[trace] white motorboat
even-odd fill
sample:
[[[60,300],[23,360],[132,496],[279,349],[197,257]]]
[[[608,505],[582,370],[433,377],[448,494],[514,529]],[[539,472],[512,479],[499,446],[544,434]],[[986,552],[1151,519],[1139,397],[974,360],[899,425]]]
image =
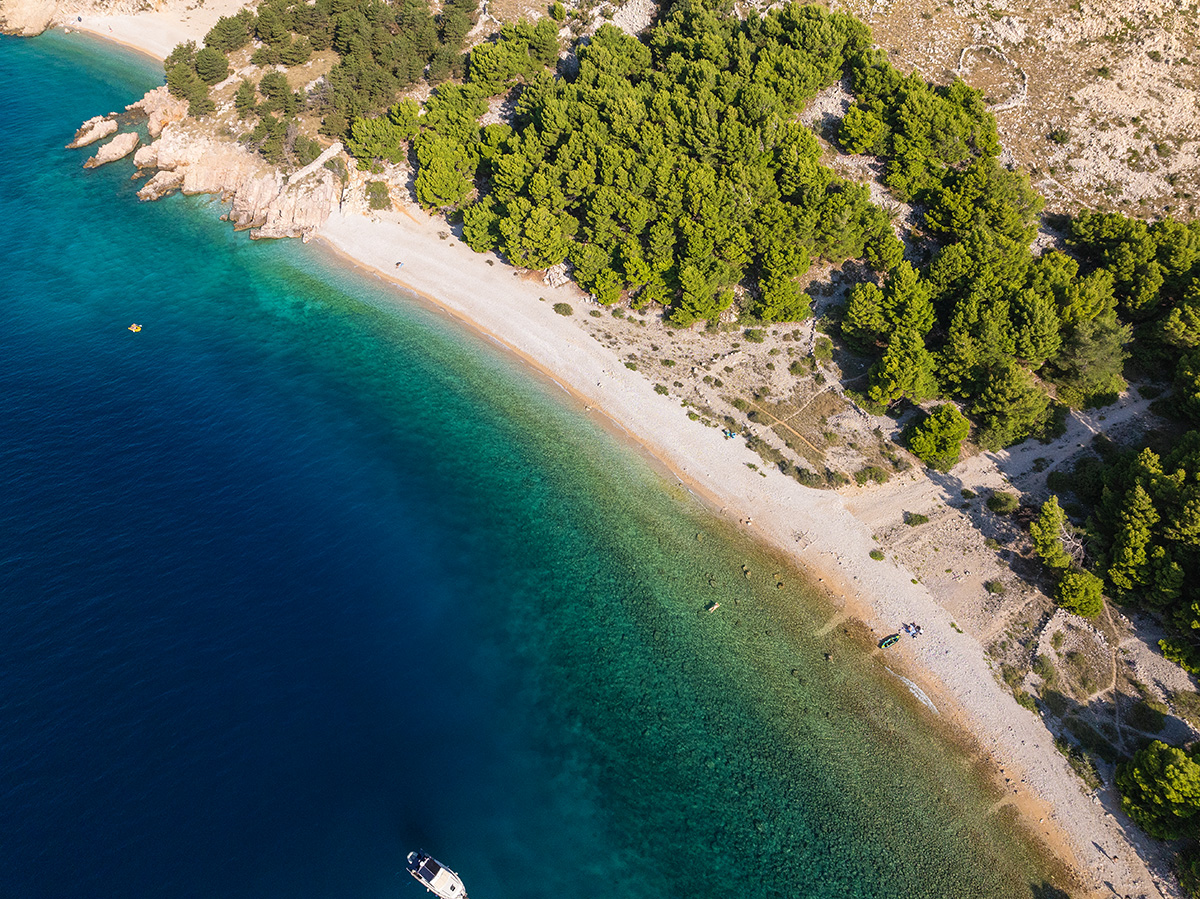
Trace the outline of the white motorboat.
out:
[[[442,899],[467,899],[467,894],[460,878],[455,872],[443,865],[426,852],[415,851],[408,853],[408,872],[430,891]]]

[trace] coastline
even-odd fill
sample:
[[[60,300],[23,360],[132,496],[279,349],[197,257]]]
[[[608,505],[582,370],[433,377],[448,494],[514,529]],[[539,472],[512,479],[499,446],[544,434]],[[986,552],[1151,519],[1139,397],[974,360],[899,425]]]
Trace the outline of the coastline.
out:
[[[870,529],[837,493],[809,489],[771,469],[762,474],[747,465],[762,461],[739,441],[726,441],[719,431],[691,421],[677,399],[656,394],[649,379],[626,368],[621,358],[586,334],[572,318],[554,313],[554,302],[568,302],[579,316],[595,306],[571,285],[552,289],[472,250],[450,235],[446,222],[407,208],[373,217],[336,213],[316,235],[332,252],[425,299],[545,374],[590,410],[598,411],[712,508],[819,579],[842,611],[829,625],[858,618],[882,637],[902,621],[922,621],[926,636],[889,657],[889,672],[914,682],[931,700],[944,724],[960,732],[990,760],[996,780],[1031,833],[1101,896],[1106,880],[1122,895],[1148,894],[1159,879],[1150,874],[1118,821],[1082,789],[1039,718],[1021,708],[994,678],[980,642],[954,627],[949,615],[905,567],[869,558],[876,545]],[[161,59],[178,40],[200,40],[217,17],[242,7],[236,0],[224,0],[185,20],[183,6],[154,13],[107,17],[90,14],[68,27]]]
[[[936,710],[940,724],[959,734],[966,751],[978,754],[994,780],[1029,833],[1097,894],[1104,880],[1141,892],[1150,886],[1148,871],[1139,875],[1140,860],[1101,850],[1098,841],[1118,848],[1126,839],[1115,820],[1084,794],[1039,717],[1021,708],[995,679],[979,642],[955,629],[948,615],[904,567],[869,559],[875,544],[869,528],[851,514],[839,494],[805,487],[775,471],[760,473],[746,464],[762,461],[739,441],[726,441],[719,431],[691,421],[677,399],[656,394],[650,381],[625,367],[621,359],[552,309],[555,302],[567,302],[579,316],[595,305],[570,284],[554,289],[475,253],[448,233],[448,225],[413,208],[371,217],[335,214],[319,233],[320,242],[344,260],[418,296],[530,364],[588,409],[599,413],[709,507],[754,538],[778,551],[825,589],[829,600],[841,610],[825,627],[858,620],[882,637],[903,620],[921,620],[926,631],[921,641],[907,641],[885,667],[920,700],[913,687],[925,694]],[[1098,858],[1088,860],[1081,844]]]

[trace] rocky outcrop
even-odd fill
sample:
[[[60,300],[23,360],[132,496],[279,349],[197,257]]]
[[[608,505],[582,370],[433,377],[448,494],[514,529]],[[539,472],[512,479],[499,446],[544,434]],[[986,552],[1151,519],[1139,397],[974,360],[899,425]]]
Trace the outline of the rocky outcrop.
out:
[[[71,143],[67,144],[66,148],[71,149],[83,147],[95,142],[115,132],[118,127],[117,122],[112,118],[96,116],[83,123],[75,134]]]
[[[156,168],[158,157],[157,148],[155,144],[139,146],[134,156],[134,164],[139,169]]]
[[[133,160],[141,175],[154,170],[154,174],[137,193],[142,200],[154,200],[178,190],[188,194],[217,194],[232,204],[227,217],[237,229],[250,229],[252,238],[307,237],[324,223],[331,213],[340,206],[343,191],[340,177],[324,165],[344,151],[340,143],[335,143],[310,164],[287,176],[241,144],[218,136],[193,120],[186,120],[187,104],[170,95],[164,86],[148,92],[141,100],[126,107],[126,112],[149,117],[149,132],[158,139],[138,150]],[[138,135],[124,132],[106,144],[85,165],[91,168],[126,156],[138,146]],[[98,117],[83,124],[76,136],[76,143],[111,119]]]
[[[156,200],[179,189],[183,183],[184,177],[182,173],[170,171],[159,171],[136,193],[140,200]]]
[[[0,5],[0,32],[25,36],[30,36],[39,34],[51,25],[59,11],[59,4],[51,0],[1,0]]]
[[[254,179],[234,195],[229,218],[237,228],[252,228],[252,238],[304,237],[318,228],[338,206],[341,192],[340,185],[332,172],[323,169],[321,173],[297,182],[285,182],[277,175]]]
[[[227,217],[237,229],[250,229],[253,238],[303,237],[320,227],[340,203],[341,185],[334,173],[323,167],[323,162],[341,152],[340,143],[326,150],[318,160],[288,177],[267,164],[262,158],[239,144],[202,134],[185,127],[171,126],[165,128],[160,138],[138,154],[135,160],[142,167],[156,166],[159,171],[137,194],[144,199],[155,199],[176,189],[188,194],[206,193],[219,194],[231,200],[231,209]]]
[[[153,139],[159,137],[166,125],[181,121],[186,117],[188,110],[187,101],[171,95],[165,84],[146,93],[141,100],[126,106],[126,112],[143,114],[148,117],[148,132]]]
[[[100,147],[96,154],[84,163],[84,168],[94,168],[122,158],[133,152],[140,140],[139,136],[135,133],[127,132],[118,135]]]

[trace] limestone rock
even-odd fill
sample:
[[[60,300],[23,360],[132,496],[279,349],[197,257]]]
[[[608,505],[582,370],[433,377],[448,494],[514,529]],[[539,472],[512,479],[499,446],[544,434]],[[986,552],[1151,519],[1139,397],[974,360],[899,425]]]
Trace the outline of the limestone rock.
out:
[[[186,119],[187,103],[172,96],[164,85],[146,93],[142,99],[126,107],[126,112],[148,116],[150,134],[157,139],[137,152],[134,161],[138,168],[159,170],[137,193],[142,200],[153,200],[171,192],[219,194],[233,204],[227,217],[238,229],[251,229],[254,238],[306,237],[322,225],[333,210],[340,206],[342,190],[339,178],[323,165],[343,152],[342,144],[335,143],[310,164],[287,176],[265,162],[262,157],[238,143],[218,137],[199,124]],[[89,168],[118,159],[134,151],[139,141],[135,133],[121,133],[106,144],[86,164]],[[90,136],[90,129],[109,126],[99,117],[84,124],[75,139]]]
[[[556,288],[570,282],[570,270],[568,263],[564,262],[553,266],[546,270],[543,277],[543,282],[548,286]]]
[[[146,93],[141,100],[127,106],[125,111],[145,114],[148,118],[148,131],[151,137],[158,138],[166,125],[181,121],[186,117],[188,110],[188,102],[171,95],[165,84]]]
[[[182,173],[170,171],[158,171],[137,193],[140,200],[156,200],[167,194],[179,189],[183,185],[184,177]]]
[[[95,116],[82,124],[75,134],[73,140],[65,147],[69,149],[79,148],[95,142],[115,132],[118,127],[117,122],[113,119],[100,116]]]
[[[100,147],[95,156],[88,159],[84,164],[84,168],[94,168],[111,162],[124,157],[133,152],[140,140],[136,133],[128,132],[118,135]]]
[[[183,126],[173,125],[165,129],[161,137],[151,145],[159,172],[138,194],[149,199],[161,188],[168,191],[177,187],[187,194],[206,193],[219,194],[232,200],[228,218],[238,230],[251,229],[253,238],[303,237],[320,227],[340,202],[341,187],[337,177],[322,165],[342,150],[339,144],[329,148],[313,163],[287,177],[242,145],[192,131]],[[167,171],[174,176],[170,181],[161,176]]]
[[[331,172],[323,169],[318,175],[293,182],[286,182],[278,172],[252,179],[243,185],[234,195],[229,219],[237,229],[252,229],[251,237],[256,239],[304,236],[320,227],[339,203],[340,186]]]
[[[134,156],[134,163],[139,169],[148,168],[154,168],[158,166],[158,153],[156,143],[139,147]]]
[[[341,190],[338,180],[331,172],[324,170],[317,176],[312,176],[299,183],[291,183],[267,206],[264,224],[250,235],[254,238],[305,237],[320,227],[338,206]]]
[[[58,4],[52,0],[5,0],[0,6],[0,32],[25,36],[38,35],[49,27],[58,11]]]

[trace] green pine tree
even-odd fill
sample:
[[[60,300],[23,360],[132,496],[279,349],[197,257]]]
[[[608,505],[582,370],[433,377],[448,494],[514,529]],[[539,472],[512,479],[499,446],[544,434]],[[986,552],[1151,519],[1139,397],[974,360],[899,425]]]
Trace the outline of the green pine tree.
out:
[[[1118,516],[1118,527],[1110,554],[1109,565],[1106,572],[1109,582],[1122,594],[1127,594],[1148,582],[1148,550],[1153,539],[1152,530],[1159,519],[1153,500],[1142,484],[1136,483],[1125,495],[1123,506]]]
[[[939,394],[935,373],[935,359],[925,346],[924,338],[915,327],[905,326],[894,335],[883,357],[870,369],[870,385],[868,393],[871,400],[882,405],[890,405],[902,398],[918,404]]]
[[[1136,753],[1131,761],[1117,768],[1116,784],[1121,794],[1123,810],[1148,834],[1160,839],[1173,839],[1197,833],[1197,815],[1200,811],[1200,765],[1185,750],[1155,740],[1148,746]]]
[[[1073,561],[1063,547],[1062,534],[1066,518],[1056,496],[1052,495],[1042,506],[1038,518],[1029,525],[1035,551],[1046,566],[1052,569],[1067,569]]]
[[[905,436],[910,451],[930,467],[942,471],[947,471],[959,461],[962,443],[970,432],[970,422],[953,404],[947,403],[938,406],[921,421],[910,429]]]
[[[882,338],[888,329],[888,322],[883,313],[884,296],[881,290],[873,282],[863,282],[854,285],[850,292],[841,327],[843,337],[853,344],[863,349],[873,349]]]
[[[1070,612],[1088,618],[1097,616],[1103,609],[1103,583],[1100,578],[1084,570],[1074,569],[1066,572],[1058,584],[1055,597],[1058,604]]]

